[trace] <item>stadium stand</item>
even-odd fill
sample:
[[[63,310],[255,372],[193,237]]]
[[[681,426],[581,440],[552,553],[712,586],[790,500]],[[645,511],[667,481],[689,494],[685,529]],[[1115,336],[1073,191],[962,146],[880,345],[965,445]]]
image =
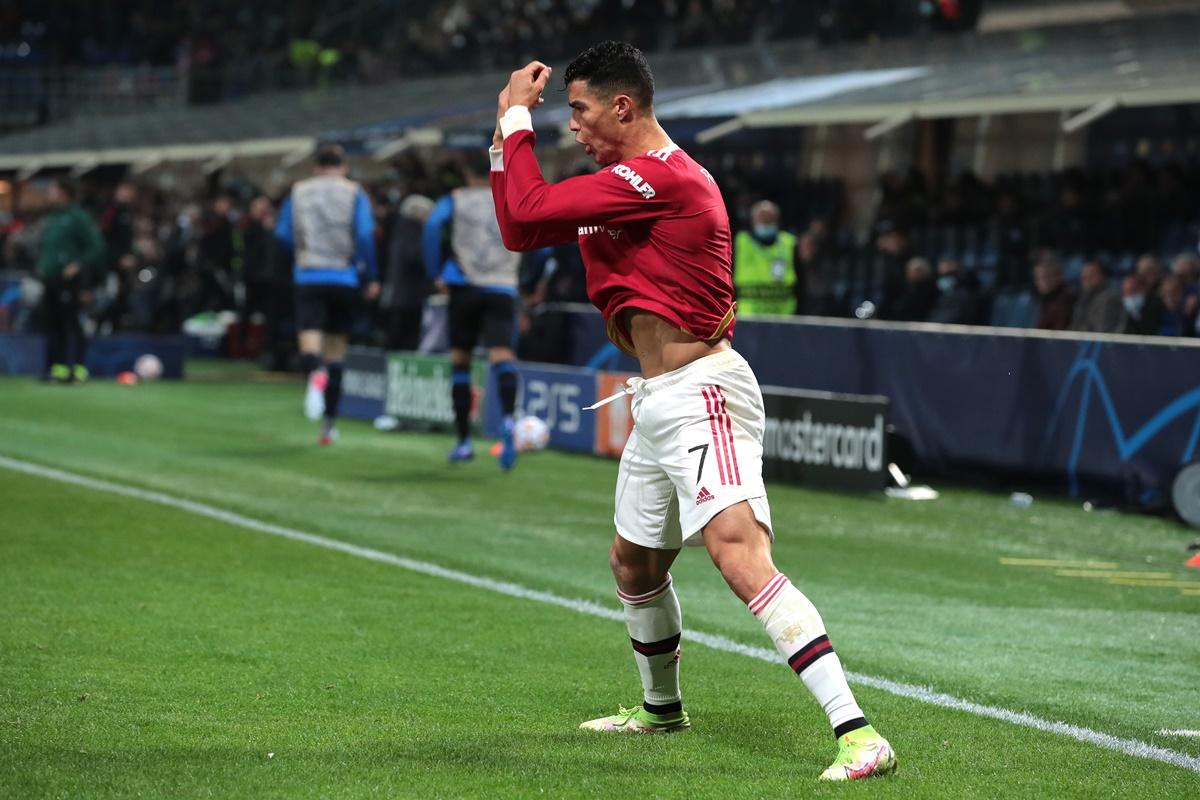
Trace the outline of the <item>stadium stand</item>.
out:
[[[1056,3],[1054,16],[1036,29],[1008,24],[1033,6],[1016,2],[988,4],[977,34],[900,36],[914,26],[879,22],[892,35],[863,44],[784,20],[792,4],[754,3],[649,4],[660,10],[643,29],[641,10],[610,2],[542,3],[541,27],[488,32],[493,16],[486,3],[417,3],[373,26],[380,4],[356,3],[330,15],[326,3],[305,3],[287,30],[273,22],[282,4],[266,2],[238,12],[222,2],[184,3],[175,28],[155,28],[135,13],[128,29],[96,26],[93,44],[73,54],[55,45],[55,37],[78,38],[75,29],[36,25],[56,4],[15,3],[30,18],[0,16],[0,40],[42,32],[29,60],[70,72],[47,124],[0,137],[0,172],[10,175],[10,197],[51,170],[69,170],[88,185],[91,204],[99,211],[121,176],[140,185],[150,199],[139,217],[167,250],[183,221],[217,193],[231,195],[239,219],[260,191],[277,198],[319,140],[341,142],[358,161],[379,202],[382,220],[407,192],[438,193],[447,188],[446,170],[438,166],[444,148],[479,145],[492,124],[495,89],[511,66],[456,59],[453,70],[441,70],[436,58],[413,57],[422,66],[410,69],[390,58],[385,42],[400,28],[446,56],[465,50],[565,58],[577,44],[573,37],[641,31],[633,38],[648,48],[679,47],[655,55],[659,113],[677,137],[719,178],[734,222],[756,198],[776,200],[790,229],[808,231],[808,301],[798,310],[829,315],[887,317],[905,257],[919,255],[933,261],[953,257],[981,295],[977,323],[1024,328],[1037,316],[1029,270],[1037,252],[1058,252],[1068,282],[1077,282],[1084,258],[1097,258],[1116,276],[1127,274],[1143,251],[1166,259],[1195,248],[1200,220],[1197,119],[1200,13],[1175,3],[1124,4],[1120,13],[1096,11],[1096,4]],[[290,47],[297,41],[336,41],[370,73],[330,70],[328,84],[231,65],[240,85],[227,91],[225,77],[214,97],[196,98],[192,55],[216,18],[234,25],[225,47],[294,69],[308,56]],[[20,208],[9,200],[2,265],[19,271],[37,201]],[[0,92],[0,114],[29,114],[29,104],[12,91]],[[545,135],[565,125],[565,109],[548,107],[538,118]],[[433,65],[438,70],[471,72],[419,79],[393,80]],[[898,230],[903,239],[897,250],[880,247],[880,232]],[[178,326],[182,310],[152,323],[154,330]],[[559,172],[580,167],[567,151],[558,159]],[[197,312],[221,296],[180,306]],[[726,11],[738,13],[739,25],[720,24]],[[938,153],[911,155],[931,140]],[[695,8],[711,12],[699,28]]]

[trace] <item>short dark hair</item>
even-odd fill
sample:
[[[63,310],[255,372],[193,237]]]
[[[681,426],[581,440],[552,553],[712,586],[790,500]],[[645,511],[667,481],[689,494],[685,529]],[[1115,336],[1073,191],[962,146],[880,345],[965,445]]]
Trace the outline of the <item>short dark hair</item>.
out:
[[[564,87],[577,80],[586,81],[590,90],[597,94],[610,96],[620,93],[629,95],[641,109],[652,108],[654,92],[654,79],[644,55],[639,49],[628,43],[609,40],[598,43],[582,52],[571,61],[564,72]]]
[[[334,144],[328,144],[320,147],[317,152],[316,157],[316,164],[320,167],[342,167],[346,162],[345,152],[341,146]]]

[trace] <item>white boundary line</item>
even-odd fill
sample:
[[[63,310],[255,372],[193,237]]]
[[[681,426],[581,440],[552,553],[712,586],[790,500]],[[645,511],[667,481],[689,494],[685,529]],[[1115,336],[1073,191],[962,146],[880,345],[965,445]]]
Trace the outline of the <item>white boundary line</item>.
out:
[[[1200,738],[1200,730],[1194,729],[1161,729],[1155,732],[1159,735],[1170,736],[1185,737]]]
[[[170,507],[246,529],[305,543],[513,597],[538,602],[613,621],[625,621],[622,613],[590,601],[566,598],[513,583],[488,578],[265,522],[211,506],[161,493],[92,478],[0,455],[0,466],[17,472]],[[1154,760],[1200,773],[1200,758],[1136,740],[1122,738],[1069,723],[1049,721],[1031,714],[975,703],[924,687],[853,672],[846,672],[851,682],[924,703],[1065,736],[1126,755]],[[684,631],[684,639],[723,652],[737,654],[774,664],[783,663],[775,651],[743,644],[722,636],[695,631]]]

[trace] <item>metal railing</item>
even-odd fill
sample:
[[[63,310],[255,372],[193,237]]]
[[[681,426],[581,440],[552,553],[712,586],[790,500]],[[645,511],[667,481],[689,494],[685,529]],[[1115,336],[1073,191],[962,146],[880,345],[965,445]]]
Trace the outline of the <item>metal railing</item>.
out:
[[[62,119],[79,114],[112,114],[151,109],[163,110],[184,107],[188,100],[188,81],[186,72],[173,67],[117,66],[98,68],[71,68],[6,65],[0,72],[0,128],[18,128]]]

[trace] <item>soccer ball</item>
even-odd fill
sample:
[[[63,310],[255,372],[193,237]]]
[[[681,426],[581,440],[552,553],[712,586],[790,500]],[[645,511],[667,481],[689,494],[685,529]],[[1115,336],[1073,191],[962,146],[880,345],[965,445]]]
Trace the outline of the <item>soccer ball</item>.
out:
[[[161,361],[156,355],[150,354],[143,354],[136,359],[133,370],[140,379],[147,381],[151,381],[160,378],[164,369]]]
[[[538,417],[530,415],[521,418],[516,421],[513,433],[517,449],[522,452],[543,449],[547,446],[550,436],[549,428],[545,421]]]

